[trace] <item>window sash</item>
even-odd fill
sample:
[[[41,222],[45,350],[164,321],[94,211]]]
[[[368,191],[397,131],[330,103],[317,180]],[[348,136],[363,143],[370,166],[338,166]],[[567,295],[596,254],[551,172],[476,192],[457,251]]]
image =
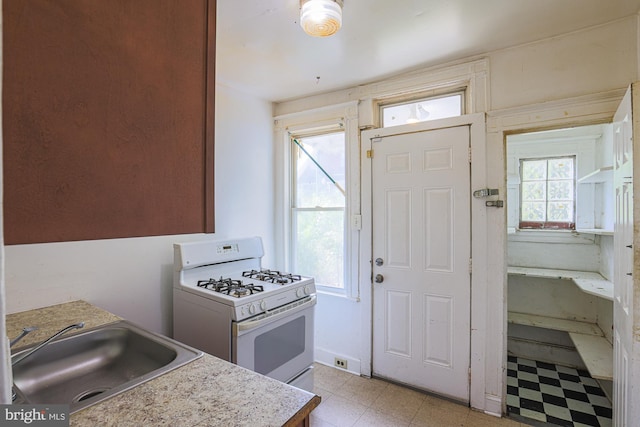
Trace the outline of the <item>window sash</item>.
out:
[[[341,293],[346,292],[347,260],[347,233],[346,208],[347,198],[343,188],[346,183],[341,181],[346,177],[347,160],[347,147],[346,134],[342,128],[333,128],[321,133],[316,132],[291,135],[291,163],[290,220],[289,226],[290,237],[289,263],[292,270],[298,273],[312,275],[316,280],[316,285],[331,291]],[[307,161],[318,162],[313,166],[318,168],[318,174],[325,177],[317,183],[329,183],[334,187],[330,190],[333,195],[320,206],[309,206],[308,202],[299,207],[299,193],[301,184],[298,180],[298,166],[301,159],[308,155],[294,139],[303,145],[306,138],[342,133],[343,141],[344,172],[340,171],[337,176],[326,168],[322,160],[323,156],[309,152],[314,158],[305,157]],[[307,228],[306,240],[299,233],[303,221],[308,221],[310,217],[304,218],[305,214],[318,213],[316,220],[324,221],[324,226],[321,224],[319,229]],[[331,216],[333,212],[339,216],[339,224],[336,218]],[[338,193],[342,193],[343,200],[339,200]],[[314,239],[320,240],[315,244]],[[315,237],[322,233],[322,237]]]
[[[576,217],[576,156],[559,156],[557,157],[532,158],[520,159],[520,208],[519,229],[559,229],[574,230]],[[550,178],[550,161],[565,159],[572,162],[572,178]],[[570,203],[571,215],[571,220],[565,221],[549,220],[549,213],[550,205],[554,203],[563,203],[561,202]],[[571,181],[572,185],[571,199],[550,199],[549,194],[550,183],[558,183]],[[523,219],[524,215],[523,210],[526,203],[532,203],[544,204],[544,219],[539,221],[527,219]],[[545,173],[544,177],[538,177],[529,179],[525,179],[524,174],[525,164],[528,162],[540,162],[545,161]],[[534,199],[525,200],[524,193],[525,183],[542,183],[544,188],[542,197]]]

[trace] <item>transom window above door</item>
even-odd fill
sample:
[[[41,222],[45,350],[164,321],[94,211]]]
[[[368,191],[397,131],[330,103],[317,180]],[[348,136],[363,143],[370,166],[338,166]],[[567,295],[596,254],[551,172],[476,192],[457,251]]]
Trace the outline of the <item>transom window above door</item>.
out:
[[[520,159],[521,180],[520,229],[575,229],[575,156],[564,157],[529,159]]]
[[[439,119],[460,116],[463,114],[464,99],[463,92],[456,93],[438,96],[434,96],[391,104],[381,105],[380,109],[381,123],[383,128],[401,125],[410,124]]]

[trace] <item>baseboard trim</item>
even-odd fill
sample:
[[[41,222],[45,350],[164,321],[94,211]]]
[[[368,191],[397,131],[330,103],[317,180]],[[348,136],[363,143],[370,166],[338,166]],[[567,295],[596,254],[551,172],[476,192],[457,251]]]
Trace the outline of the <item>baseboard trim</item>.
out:
[[[493,395],[485,394],[485,405],[484,412],[489,415],[492,415],[498,417],[502,417],[502,398],[498,396]]]

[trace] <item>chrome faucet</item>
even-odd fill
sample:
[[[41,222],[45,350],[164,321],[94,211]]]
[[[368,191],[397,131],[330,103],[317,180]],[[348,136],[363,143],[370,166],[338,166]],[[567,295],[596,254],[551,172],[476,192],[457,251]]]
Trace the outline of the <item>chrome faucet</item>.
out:
[[[74,329],[80,329],[84,327],[84,321],[79,323],[70,325],[64,328],[53,335],[39,344],[35,347],[28,351],[11,359],[11,365],[13,366],[39,350],[45,346],[50,342],[61,335],[65,333]],[[23,330],[23,334],[20,338],[28,333]]]
[[[28,334],[33,331],[37,330],[38,328],[34,326],[30,326],[32,327],[27,327],[23,328],[22,332],[17,337],[10,341],[10,347],[12,347]]]

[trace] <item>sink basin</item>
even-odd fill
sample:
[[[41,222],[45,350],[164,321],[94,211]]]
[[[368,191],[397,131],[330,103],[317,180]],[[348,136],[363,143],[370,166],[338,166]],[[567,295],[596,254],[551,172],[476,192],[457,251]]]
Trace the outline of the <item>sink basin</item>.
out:
[[[13,403],[42,404],[69,404],[71,413],[102,401],[161,375],[200,357],[203,353],[169,338],[145,330],[127,321],[118,321],[72,335],[66,336],[52,342],[13,366],[14,390],[18,396]],[[30,350],[26,348],[17,354]]]

